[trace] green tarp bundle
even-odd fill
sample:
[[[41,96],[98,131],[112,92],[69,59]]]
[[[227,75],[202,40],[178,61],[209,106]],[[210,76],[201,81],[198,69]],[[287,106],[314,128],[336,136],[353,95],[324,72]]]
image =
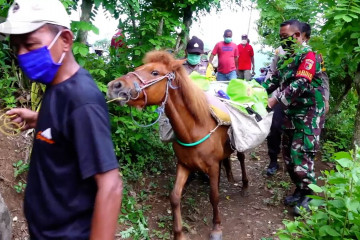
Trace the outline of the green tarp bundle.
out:
[[[261,116],[267,115],[266,107],[268,102],[268,95],[266,91],[259,83],[254,80],[250,81],[239,79],[234,79],[229,82],[226,93],[227,93],[233,103],[232,105],[241,111],[245,113],[249,113],[246,107],[248,106],[257,113]],[[189,76],[194,82],[194,83],[204,91],[208,91],[210,87],[211,82],[205,77],[194,71]],[[216,83],[222,83],[220,82],[213,82]]]
[[[246,106],[250,106],[255,112],[264,117],[267,113],[266,107],[268,102],[268,96],[266,90],[258,83],[255,80],[249,81],[238,79],[234,79],[229,82],[229,84],[227,89],[227,93],[232,102],[237,102],[232,105],[246,114],[247,113]],[[239,103],[240,105],[235,104]]]
[[[199,73],[195,71],[193,71],[189,76],[194,82],[194,83],[204,91],[208,91],[210,86],[210,83],[207,77],[202,75]]]

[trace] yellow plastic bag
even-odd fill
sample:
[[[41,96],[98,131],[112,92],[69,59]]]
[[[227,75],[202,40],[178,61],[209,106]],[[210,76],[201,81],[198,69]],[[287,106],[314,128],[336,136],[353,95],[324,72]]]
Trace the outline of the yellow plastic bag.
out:
[[[216,81],[216,78],[214,73],[214,69],[212,65],[213,64],[208,64],[208,66],[206,72],[206,78],[210,81]]]

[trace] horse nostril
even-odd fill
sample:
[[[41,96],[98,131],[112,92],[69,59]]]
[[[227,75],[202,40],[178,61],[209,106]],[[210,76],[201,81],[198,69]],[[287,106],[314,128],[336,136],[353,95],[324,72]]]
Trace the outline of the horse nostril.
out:
[[[122,86],[121,82],[117,81],[119,82],[115,82],[113,86],[115,89],[120,89]]]

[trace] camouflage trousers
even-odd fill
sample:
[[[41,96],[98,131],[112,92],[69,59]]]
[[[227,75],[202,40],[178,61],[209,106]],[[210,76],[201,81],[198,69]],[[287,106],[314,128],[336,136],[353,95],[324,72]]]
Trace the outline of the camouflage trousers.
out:
[[[310,183],[316,183],[315,177],[314,166],[315,155],[319,147],[319,135],[309,135],[300,130],[286,129],[283,134],[282,149],[283,154],[283,158],[285,162],[287,170],[293,182],[298,188],[302,189],[307,190]]]

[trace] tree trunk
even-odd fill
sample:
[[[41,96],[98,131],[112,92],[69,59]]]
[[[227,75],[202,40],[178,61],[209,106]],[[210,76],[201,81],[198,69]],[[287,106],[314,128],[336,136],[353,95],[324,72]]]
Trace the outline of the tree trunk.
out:
[[[345,79],[344,80],[345,84],[345,88],[343,93],[341,95],[336,101],[335,107],[330,111],[328,118],[330,118],[335,114],[337,113],[341,105],[341,104],[345,99],[349,91],[351,90],[352,86],[352,77],[350,75],[346,75]]]
[[[162,17],[159,23],[156,35],[158,36],[162,36],[163,34],[163,28],[164,22],[164,18]]]
[[[139,36],[138,33],[136,23],[136,11],[135,11],[133,6],[129,3],[128,2],[128,6],[130,13],[130,17],[132,25],[133,31],[132,31],[134,35],[134,39],[139,39],[138,44],[137,42],[137,46],[141,46],[142,44],[142,37],[139,32]]]
[[[360,98],[359,98],[357,107],[357,111],[355,121],[355,130],[353,138],[353,143],[355,147],[355,145],[360,146]],[[359,97],[360,93],[360,64],[358,64],[357,71],[355,75],[354,82],[355,88],[358,94]]]
[[[183,23],[185,26],[185,30],[181,32],[179,36],[178,35],[178,40],[176,45],[175,48],[175,52],[174,50],[175,55],[180,51],[184,49],[185,49],[186,43],[188,42],[189,38],[189,31],[192,24],[192,16],[193,12],[190,5],[189,5],[184,9],[183,10],[184,14],[183,19]]]
[[[86,22],[90,22],[90,20],[92,9],[94,2],[94,0],[83,0],[81,6],[81,14],[80,21]],[[86,44],[87,43],[88,31],[79,30],[78,36],[77,37],[77,41],[81,43]]]

